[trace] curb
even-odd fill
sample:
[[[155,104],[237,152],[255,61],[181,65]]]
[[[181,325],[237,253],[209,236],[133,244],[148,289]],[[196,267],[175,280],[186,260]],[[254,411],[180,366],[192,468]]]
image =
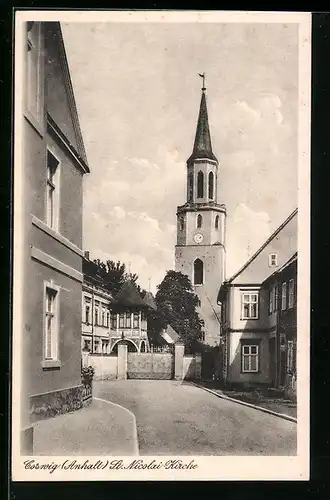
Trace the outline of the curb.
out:
[[[220,398],[237,403],[241,405],[249,407],[278,417],[292,422],[297,423],[297,419],[294,417],[288,415],[275,412],[266,408],[262,407],[249,403],[236,399],[230,397],[223,394],[220,394],[212,390],[201,385],[195,384],[197,383],[192,383],[194,386],[202,389]]]
[[[135,455],[139,456],[139,447],[138,438],[137,427],[136,418],[133,412],[132,412],[126,408],[118,404],[101,398],[95,397],[93,397],[93,400],[96,400],[101,401],[114,406],[118,407],[127,412],[133,417],[134,428],[133,433],[135,447],[134,454]]]

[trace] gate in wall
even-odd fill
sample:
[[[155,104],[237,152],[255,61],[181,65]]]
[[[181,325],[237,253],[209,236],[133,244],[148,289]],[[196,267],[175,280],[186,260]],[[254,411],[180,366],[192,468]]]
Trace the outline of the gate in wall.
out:
[[[127,352],[127,378],[130,379],[170,380],[174,378],[174,354],[170,352],[155,352],[145,353]]]

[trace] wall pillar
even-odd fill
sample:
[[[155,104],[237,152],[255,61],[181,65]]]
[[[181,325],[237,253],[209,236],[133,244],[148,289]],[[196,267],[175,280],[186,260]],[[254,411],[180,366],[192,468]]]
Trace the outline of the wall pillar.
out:
[[[199,353],[195,355],[195,378],[198,380],[202,379],[201,378],[201,373],[202,357],[200,353]]]
[[[117,367],[117,379],[120,380],[126,380],[127,378],[127,345],[125,344],[118,344],[118,348]]]
[[[183,366],[184,348],[184,344],[180,343],[176,343],[178,344],[175,344],[175,357],[174,364],[175,362],[174,376],[175,380],[182,380],[183,378]]]

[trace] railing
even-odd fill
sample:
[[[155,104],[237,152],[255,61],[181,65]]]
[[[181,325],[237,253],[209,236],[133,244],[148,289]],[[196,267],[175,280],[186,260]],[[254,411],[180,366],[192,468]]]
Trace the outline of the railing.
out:
[[[174,345],[157,346],[151,345],[150,348],[150,352],[153,353],[168,353],[172,354],[174,351]]]
[[[89,401],[92,397],[92,385],[83,385],[82,394],[82,398],[83,404]]]

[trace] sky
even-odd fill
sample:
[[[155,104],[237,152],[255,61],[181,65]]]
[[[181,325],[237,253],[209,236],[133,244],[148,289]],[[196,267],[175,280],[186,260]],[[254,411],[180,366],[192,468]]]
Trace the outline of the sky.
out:
[[[174,269],[174,247],[176,243],[176,207],[186,202],[186,161],[192,152],[201,95],[201,80],[197,73],[206,72],[207,101],[213,150],[219,161],[218,180],[218,202],[227,206],[227,279],[239,269],[244,263],[297,206],[298,44],[298,24],[228,23],[104,23],[62,23],[63,34],[86,152],[91,171],[84,179],[84,203],[83,248],[89,250],[92,258],[122,260],[138,275],[141,286],[154,292],[168,269]]]

